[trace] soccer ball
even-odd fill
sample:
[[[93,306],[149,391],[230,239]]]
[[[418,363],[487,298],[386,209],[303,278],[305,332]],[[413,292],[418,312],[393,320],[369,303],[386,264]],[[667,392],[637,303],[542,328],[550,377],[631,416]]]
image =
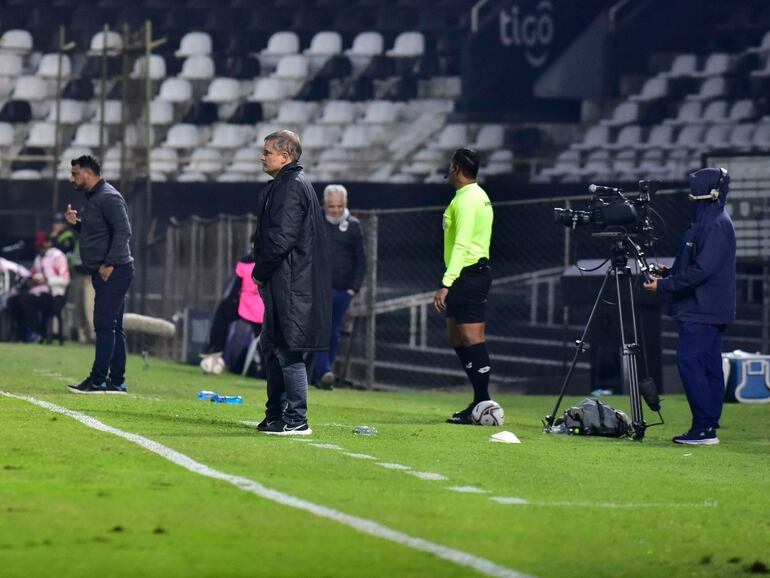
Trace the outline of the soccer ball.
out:
[[[478,403],[473,409],[471,415],[471,419],[474,425],[498,426],[502,426],[504,422],[504,410],[498,403],[492,400],[486,400]]]
[[[208,375],[218,375],[222,374],[226,366],[222,356],[214,355],[216,356],[208,356],[203,358],[199,364],[202,372]]]

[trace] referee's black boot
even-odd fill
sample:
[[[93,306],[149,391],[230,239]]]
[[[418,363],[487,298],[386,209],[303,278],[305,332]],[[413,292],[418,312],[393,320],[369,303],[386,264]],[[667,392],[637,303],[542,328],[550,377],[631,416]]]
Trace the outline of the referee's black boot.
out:
[[[460,425],[472,425],[471,413],[476,404],[472,402],[468,407],[463,410],[454,413],[451,417],[446,420],[448,423]]]

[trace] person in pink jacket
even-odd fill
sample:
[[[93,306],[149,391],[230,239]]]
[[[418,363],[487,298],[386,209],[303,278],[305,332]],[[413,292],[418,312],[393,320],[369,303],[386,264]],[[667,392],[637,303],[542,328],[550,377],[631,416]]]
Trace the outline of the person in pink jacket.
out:
[[[23,291],[10,298],[7,305],[9,315],[14,321],[16,326],[17,340],[28,342],[38,341],[44,332],[42,325],[42,315],[59,307],[63,304],[70,279],[70,274],[67,259],[63,252],[52,246],[52,241],[43,230],[36,235],[35,246],[38,252],[26,281],[27,291]]]
[[[237,262],[235,269],[235,276],[225,296],[217,306],[209,335],[209,341],[201,356],[205,360],[201,362],[201,369],[215,366],[218,362],[207,358],[221,358],[224,351],[229,325],[240,318],[244,320],[250,324],[255,337],[260,334],[264,317],[264,304],[260,296],[258,289],[251,276],[255,264],[252,255],[246,255]]]

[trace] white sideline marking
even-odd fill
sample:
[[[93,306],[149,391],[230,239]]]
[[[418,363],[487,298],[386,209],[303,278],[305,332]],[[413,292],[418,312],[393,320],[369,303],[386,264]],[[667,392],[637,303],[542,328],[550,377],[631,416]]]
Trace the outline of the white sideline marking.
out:
[[[602,502],[571,502],[567,501],[555,502],[546,502],[528,501],[521,498],[513,497],[491,497],[490,500],[506,505],[523,505],[543,507],[569,507],[619,509],[667,508],[714,508],[718,507],[718,501],[709,501],[689,503],[624,503]]]
[[[367,454],[357,453],[347,452],[343,452],[344,455],[354,458],[359,459],[370,460],[374,460],[378,459],[373,456]]]
[[[363,533],[399,544],[415,550],[425,552],[458,565],[470,568],[484,575],[499,578],[529,578],[529,576],[472,554],[445,546],[395,530],[371,520],[352,515],[268,488],[253,480],[225,473],[198,462],[188,456],[143,436],[131,433],[109,426],[94,418],[82,413],[31,397],[0,391],[3,396],[26,401],[50,411],[68,416],[90,428],[120,437],[160,456],[196,474],[230,483],[240,489],[280,504],[308,512],[319,517],[335,521]]]
[[[310,445],[314,447],[316,447],[324,449],[339,450],[340,451],[344,449],[338,445],[329,443],[311,443]]]
[[[412,475],[420,479],[426,480],[437,481],[447,480],[448,478],[442,474],[431,472],[414,471],[410,470],[405,470],[405,473]]]
[[[499,504],[508,505],[526,505],[530,502],[522,498],[518,497],[492,497],[489,499]]]
[[[446,489],[457,492],[461,493],[476,494],[481,494],[488,493],[487,490],[482,489],[477,487],[469,486],[451,486],[446,488]]]
[[[379,462],[375,465],[381,466],[387,469],[396,470],[410,470],[412,467],[396,463]]]

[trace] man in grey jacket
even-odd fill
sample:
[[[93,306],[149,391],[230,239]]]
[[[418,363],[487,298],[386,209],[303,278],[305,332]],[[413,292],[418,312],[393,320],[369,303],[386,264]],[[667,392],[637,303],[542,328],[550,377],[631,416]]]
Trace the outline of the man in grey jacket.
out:
[[[312,432],[307,421],[307,400],[308,376],[303,353],[328,350],[331,324],[331,272],[324,221],[317,195],[298,162],[301,154],[301,143],[298,135],[288,130],[281,130],[266,136],[262,157],[263,170],[273,177],[259,197],[257,228],[253,236],[255,265],[251,276],[259,287],[265,306],[265,317],[260,342],[266,362],[268,396],[265,419],[257,426],[261,432],[277,435],[308,435]]]
[[[79,212],[68,205],[64,216],[80,235],[79,249],[83,267],[90,276],[95,291],[94,314],[94,327],[96,335],[95,358],[90,374],[81,384],[68,386],[71,392],[82,394],[126,394],[125,372],[126,362],[126,342],[122,324],[125,297],[134,275],[134,267],[129,245],[131,229],[125,200],[115,188],[101,178],[100,165],[92,156],[84,155],[71,161],[70,181],[75,189],[85,193],[85,202]]]

